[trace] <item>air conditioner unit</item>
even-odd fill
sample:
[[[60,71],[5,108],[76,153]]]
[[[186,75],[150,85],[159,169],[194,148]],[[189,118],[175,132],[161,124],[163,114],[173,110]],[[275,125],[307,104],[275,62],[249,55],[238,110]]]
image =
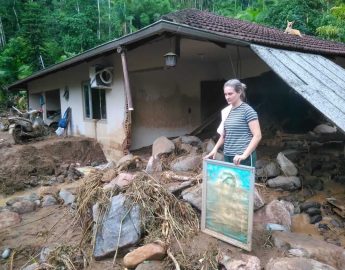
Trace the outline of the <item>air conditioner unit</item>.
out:
[[[113,77],[112,70],[113,72],[113,67],[107,67],[96,65],[95,66],[91,66],[89,70],[89,74],[91,83],[91,88],[106,89],[111,89],[112,79],[113,81]]]

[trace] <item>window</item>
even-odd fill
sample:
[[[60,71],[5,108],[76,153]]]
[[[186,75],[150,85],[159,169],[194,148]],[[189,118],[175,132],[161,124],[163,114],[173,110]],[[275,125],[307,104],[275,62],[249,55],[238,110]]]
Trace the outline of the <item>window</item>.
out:
[[[89,82],[83,84],[83,88],[84,108],[84,112],[85,118],[92,119],[106,119],[106,106],[105,89],[99,89],[91,88]]]

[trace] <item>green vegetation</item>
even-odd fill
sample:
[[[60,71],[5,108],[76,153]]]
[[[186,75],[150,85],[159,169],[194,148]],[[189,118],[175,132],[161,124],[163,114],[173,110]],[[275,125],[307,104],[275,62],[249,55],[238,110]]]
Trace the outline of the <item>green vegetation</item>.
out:
[[[4,87],[12,82],[25,77],[43,68],[62,61],[97,45],[137,30],[156,21],[164,14],[185,8],[194,8],[210,11],[225,16],[234,17],[284,29],[286,25],[286,20],[295,20],[294,27],[298,29],[303,33],[322,37],[328,39],[345,42],[345,5],[343,0],[217,0],[61,0],[0,0],[0,106],[3,106],[11,97]]]

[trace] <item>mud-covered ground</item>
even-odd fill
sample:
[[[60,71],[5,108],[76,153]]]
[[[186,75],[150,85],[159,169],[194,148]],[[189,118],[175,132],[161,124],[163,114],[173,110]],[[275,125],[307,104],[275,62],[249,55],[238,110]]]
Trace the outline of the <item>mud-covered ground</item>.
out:
[[[60,166],[64,164],[79,163],[79,166],[95,164],[100,164],[106,162],[105,157],[99,144],[92,139],[81,137],[68,137],[64,138],[53,136],[42,140],[21,145],[14,144],[11,135],[6,132],[0,132],[0,194],[10,194],[17,191],[45,184],[51,177],[56,176],[60,173]]]

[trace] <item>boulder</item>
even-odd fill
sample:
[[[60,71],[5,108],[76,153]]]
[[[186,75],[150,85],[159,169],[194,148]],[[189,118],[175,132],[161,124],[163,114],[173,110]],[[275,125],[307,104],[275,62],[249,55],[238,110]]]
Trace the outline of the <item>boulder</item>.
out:
[[[179,158],[178,158],[171,164],[171,168],[173,171],[180,172],[192,171],[196,169],[200,166],[202,162],[202,158],[201,155],[194,155],[190,156],[183,156]]]
[[[265,203],[263,198],[261,196],[256,187],[254,189],[254,211],[259,209],[264,206]]]
[[[198,146],[202,144],[202,142],[198,137],[194,136],[182,136],[180,137],[179,137],[181,142],[187,144],[193,145],[194,146]]]
[[[319,261],[332,266],[339,269],[345,269],[345,252],[343,248],[337,246],[318,239],[307,234],[296,233],[286,232],[273,232],[272,236],[275,246],[281,249],[286,249],[286,250],[298,248],[299,249],[303,249],[306,253],[308,257],[313,258]]]
[[[286,201],[285,203],[277,200],[272,200],[267,206],[266,204],[265,211],[266,217],[268,222],[266,223],[271,223],[283,225],[285,227],[289,230],[290,230],[291,224],[291,218],[290,209],[287,209],[286,205]]]
[[[313,131],[318,134],[325,134],[336,133],[337,131],[337,127],[328,125],[326,124],[321,124],[317,126],[316,126]]]
[[[294,164],[281,152],[280,152],[277,157],[277,161],[281,169],[287,177],[288,176],[296,176],[298,173],[298,171]]]
[[[306,258],[277,258],[275,259],[271,259],[266,266],[265,270],[283,270],[300,269],[311,270],[315,269],[330,270],[335,270],[337,269],[329,265],[321,263],[315,260]]]
[[[21,222],[21,218],[19,214],[15,212],[7,211],[3,211],[1,212],[0,213],[0,230],[4,228],[12,226],[20,223]]]
[[[126,173],[125,172],[121,173],[114,179],[109,183],[107,184],[102,188],[106,190],[115,188],[116,186],[120,188],[123,188],[130,184],[133,180],[134,179],[134,175],[130,173]]]
[[[70,192],[66,190],[62,189],[61,189],[59,193],[59,197],[64,201],[64,205],[68,205],[73,203],[75,199],[75,196]]]
[[[135,244],[140,240],[141,234],[141,228],[140,209],[138,205],[134,205],[130,210],[125,203],[125,196],[122,194],[119,195],[112,197],[109,211],[105,214],[99,227],[95,227],[96,233],[96,238],[93,253],[96,260],[102,259],[104,257],[113,255],[118,248],[120,250],[131,246]]]
[[[168,154],[174,151],[175,150],[175,146],[173,142],[171,141],[166,137],[163,136],[158,138],[154,141],[152,148],[152,156],[157,157],[158,157],[162,154]]]
[[[36,204],[34,201],[25,200],[21,200],[21,201],[16,202],[11,206],[11,210],[18,213],[18,214],[22,214],[31,212],[35,211],[37,205]]]
[[[196,185],[187,189],[183,190],[181,194],[183,199],[189,203],[200,211],[201,211],[202,203],[202,186],[203,185],[200,184]]]
[[[284,190],[292,191],[300,188],[301,186],[301,182],[299,177],[293,176],[280,176],[267,180],[267,185],[272,188],[280,188]]]
[[[138,248],[134,250],[129,253],[127,253],[123,259],[123,265],[127,268],[133,268],[137,266],[139,264],[146,260],[162,260],[166,255],[166,247],[163,246],[157,243],[150,243]]]
[[[50,195],[47,195],[43,197],[42,203],[42,207],[45,207],[55,205],[57,204],[57,201],[54,196]]]
[[[224,252],[220,252],[218,255],[219,261],[218,259],[218,263],[224,268],[221,269],[232,270],[261,270],[260,259],[255,256],[248,255],[244,254],[239,254],[235,256],[231,255],[228,255],[228,254]]]
[[[162,163],[159,158],[152,156],[151,156],[146,167],[146,172],[148,173],[161,172],[163,169]]]
[[[144,262],[139,264],[135,269],[136,270],[166,270],[166,268],[163,263],[164,262],[158,261],[144,261]]]

